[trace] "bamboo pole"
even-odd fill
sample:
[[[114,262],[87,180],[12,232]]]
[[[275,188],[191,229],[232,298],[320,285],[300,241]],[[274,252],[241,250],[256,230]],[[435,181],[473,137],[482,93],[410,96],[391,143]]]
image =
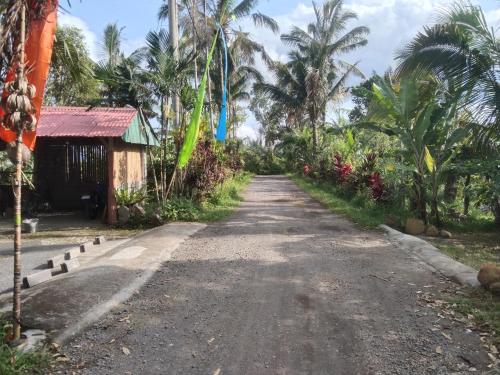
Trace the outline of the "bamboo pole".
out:
[[[22,225],[21,208],[22,180],[22,157],[23,137],[24,124],[22,118],[16,126],[17,135],[16,142],[16,165],[14,181],[14,229],[15,233],[14,240],[14,277],[13,306],[13,337],[14,341],[20,340],[21,336],[21,245],[22,241],[21,236],[21,223]],[[21,15],[20,26],[21,30],[20,41],[20,56],[17,79],[19,80],[24,77],[26,29],[26,8],[23,2],[21,9]]]
[[[215,127],[214,126],[214,117],[212,107],[212,90],[210,74],[210,69],[208,65],[207,68],[207,88],[208,92],[209,110],[209,116],[210,124],[211,136],[213,139]],[[204,9],[205,27],[206,33],[208,33],[208,29],[207,6],[207,2],[208,1],[204,0]],[[209,47],[208,43],[207,43],[205,51],[206,59],[208,60],[209,51]]]

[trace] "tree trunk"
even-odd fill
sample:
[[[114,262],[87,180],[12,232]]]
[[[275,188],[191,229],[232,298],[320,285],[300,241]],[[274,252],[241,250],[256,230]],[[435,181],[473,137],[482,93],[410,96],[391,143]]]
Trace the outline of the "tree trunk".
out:
[[[312,125],[313,137],[313,156],[316,161],[317,157],[318,137],[318,131],[317,122],[315,119],[311,121]]]
[[[177,4],[176,0],[169,0],[169,28],[172,48],[175,62],[179,60],[179,42],[178,13]],[[180,100],[177,94],[174,94],[172,98],[173,110],[175,114],[174,121],[174,127],[177,127],[179,123]]]
[[[155,189],[155,196],[157,204],[160,204],[159,190],[157,177],[156,172],[154,165],[153,156],[150,143],[149,134],[144,114],[142,108],[139,108],[139,111],[140,121],[142,125],[145,135],[147,143],[147,149],[152,169]],[[146,187],[147,185],[147,180],[146,182]]]
[[[444,198],[445,202],[449,203],[453,203],[456,199],[457,193],[457,175],[451,173],[447,175],[444,191]]]
[[[471,180],[471,176],[469,173],[466,177],[466,179],[464,185],[464,204],[463,202],[464,210],[464,214],[466,217],[469,213],[470,201],[470,195],[467,190],[470,185]]]
[[[212,89],[209,66],[207,66],[207,86],[209,106],[209,118],[211,134],[212,139],[215,133],[214,120],[212,105]],[[208,30],[207,7],[207,2],[208,1],[204,0],[204,7],[205,29],[208,34]],[[205,50],[206,59],[208,60],[209,50],[209,43],[207,43]]]
[[[500,226],[500,196],[495,196],[493,204],[492,209],[495,219],[495,223],[499,228]]]
[[[14,341],[20,340],[21,336],[21,240],[22,242],[21,234],[22,216],[21,218],[22,172],[22,164],[23,162],[22,153],[24,124],[21,119],[19,124],[16,124],[17,128],[16,153],[16,166],[13,184],[14,196],[14,228],[15,232],[14,237],[14,270],[13,280],[14,284],[13,297],[13,337]],[[26,10],[24,2],[21,7],[21,22],[20,26],[21,30],[20,43],[19,47],[20,49],[19,74],[18,79],[24,78],[26,26]]]

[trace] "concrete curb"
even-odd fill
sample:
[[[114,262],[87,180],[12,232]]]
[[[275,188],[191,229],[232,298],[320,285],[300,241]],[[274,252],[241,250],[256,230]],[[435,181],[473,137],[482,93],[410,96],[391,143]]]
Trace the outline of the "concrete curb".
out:
[[[383,224],[378,227],[387,233],[389,240],[403,249],[415,255],[426,263],[433,267],[445,276],[465,286],[476,287],[480,286],[477,276],[478,271],[455,260],[444,254],[435,247],[426,241],[411,235],[404,234]]]
[[[86,312],[80,319],[60,333],[52,341],[62,346],[76,335],[97,321],[104,315],[122,303],[126,301],[137,291],[152,278],[164,262],[170,259],[172,255],[183,242],[199,231],[205,228],[207,224],[197,223],[172,223],[162,226],[165,227],[172,227],[175,231],[175,245],[169,248],[163,248],[158,256],[153,260],[149,264],[145,270],[129,283],[105,301],[96,305]],[[153,229],[143,232],[126,242],[139,238],[163,227],[157,227]]]

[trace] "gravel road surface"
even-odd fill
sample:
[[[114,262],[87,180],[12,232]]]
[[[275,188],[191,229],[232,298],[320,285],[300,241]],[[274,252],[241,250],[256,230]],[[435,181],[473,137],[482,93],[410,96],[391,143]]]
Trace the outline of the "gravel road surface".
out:
[[[72,361],[60,372],[83,374],[143,374],[274,375],[317,374],[340,375],[371,374],[455,374],[482,373],[488,363],[486,354],[481,348],[479,336],[422,302],[421,295],[439,297],[442,290],[454,291],[455,285],[436,274],[427,266],[389,243],[381,232],[361,230],[345,219],[326,210],[284,176],[255,177],[244,196],[245,200],[233,216],[224,221],[212,224],[185,242],[144,288],[139,291],[125,304],[111,313],[66,346],[65,353]]]

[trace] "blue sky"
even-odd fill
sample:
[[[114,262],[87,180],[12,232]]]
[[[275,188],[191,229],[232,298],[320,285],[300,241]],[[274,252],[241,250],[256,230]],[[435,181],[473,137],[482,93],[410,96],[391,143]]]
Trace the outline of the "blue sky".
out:
[[[382,74],[393,62],[394,52],[411,38],[424,25],[432,22],[437,9],[451,2],[451,0],[345,0],[346,6],[357,13],[360,18],[350,26],[365,25],[371,29],[368,46],[345,57],[348,62],[359,62],[363,72],[368,75],[375,71]],[[94,60],[99,58],[99,42],[104,28],[108,23],[117,22],[119,26],[124,27],[124,50],[128,53],[143,45],[146,33],[161,26],[157,19],[158,9],[163,0],[72,0],[71,9],[61,0],[68,12],[61,12],[59,22],[63,24],[77,26],[84,31],[89,49]],[[281,28],[281,32],[287,32],[292,24],[304,28],[314,17],[311,0],[260,0],[257,10],[276,19]],[[273,59],[286,60],[288,48],[282,45],[278,36],[266,30],[258,29],[248,20],[241,22],[241,28],[250,32],[255,40],[263,44]],[[482,6],[490,25],[500,32],[500,0],[473,0],[474,3]],[[246,123],[239,131],[240,137],[255,137],[258,125],[250,113]],[[263,63],[258,61],[257,67],[265,71]],[[343,106],[351,106],[347,99]],[[267,79],[273,79],[268,74]],[[317,0],[318,4],[323,0]]]

